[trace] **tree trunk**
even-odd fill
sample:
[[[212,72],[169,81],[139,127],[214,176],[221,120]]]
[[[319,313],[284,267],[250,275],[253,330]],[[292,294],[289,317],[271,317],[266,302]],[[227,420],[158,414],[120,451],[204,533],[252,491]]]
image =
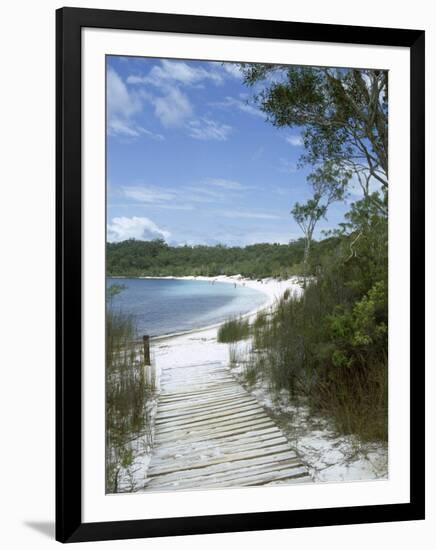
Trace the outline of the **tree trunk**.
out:
[[[308,273],[308,263],[310,252],[311,242],[311,238],[308,236],[306,236],[305,243],[304,255],[303,259],[303,263],[304,283],[304,287],[306,287],[306,280]]]

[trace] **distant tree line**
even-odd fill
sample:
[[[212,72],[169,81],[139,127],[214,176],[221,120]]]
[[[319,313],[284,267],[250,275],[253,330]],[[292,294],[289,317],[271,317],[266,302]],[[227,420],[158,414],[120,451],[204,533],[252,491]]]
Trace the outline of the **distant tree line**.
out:
[[[302,274],[305,245],[304,238],[285,244],[260,243],[243,247],[228,247],[223,245],[209,246],[202,245],[190,246],[171,246],[162,240],[142,241],[131,239],[116,243],[107,243],[107,275],[115,276],[211,276],[240,274],[247,277],[255,278],[274,277],[282,278]],[[330,248],[337,237],[333,237],[312,244],[311,269],[315,269],[318,256]]]

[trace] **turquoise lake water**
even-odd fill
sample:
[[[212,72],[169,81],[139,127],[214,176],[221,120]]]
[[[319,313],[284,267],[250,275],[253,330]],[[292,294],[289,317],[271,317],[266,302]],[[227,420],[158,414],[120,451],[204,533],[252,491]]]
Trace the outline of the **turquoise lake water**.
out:
[[[243,286],[217,282],[212,284],[208,281],[161,279],[143,279],[109,278],[106,285],[119,284],[125,285],[126,289],[114,298],[111,307],[124,312],[133,316],[137,331],[139,336],[146,334],[153,336],[168,334],[195,329],[221,322],[228,318],[250,312],[263,304],[267,298],[264,294],[256,290]]]

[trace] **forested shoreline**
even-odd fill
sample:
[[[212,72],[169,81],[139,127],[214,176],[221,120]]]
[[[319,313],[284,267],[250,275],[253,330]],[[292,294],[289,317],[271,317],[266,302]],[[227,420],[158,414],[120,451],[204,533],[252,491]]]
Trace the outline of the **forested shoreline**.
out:
[[[222,245],[210,246],[203,245],[189,246],[171,246],[162,240],[142,241],[132,239],[116,243],[107,243],[107,276],[128,276],[132,277],[145,276],[196,276],[241,275],[251,278],[263,278],[267,277],[286,278],[303,273],[304,240],[300,239],[286,244],[261,243],[242,247],[230,247]],[[314,266],[322,254],[326,253],[334,247],[339,238],[334,237],[313,243],[311,261]]]

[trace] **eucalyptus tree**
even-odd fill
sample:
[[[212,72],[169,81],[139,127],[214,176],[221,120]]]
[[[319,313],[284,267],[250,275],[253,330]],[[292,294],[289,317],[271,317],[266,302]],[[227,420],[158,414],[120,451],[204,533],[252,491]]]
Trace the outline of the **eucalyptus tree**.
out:
[[[373,203],[382,215],[387,215],[388,172],[388,71],[363,69],[348,69],[317,67],[298,67],[282,65],[254,64],[241,64],[245,83],[255,89],[255,100],[270,122],[277,127],[296,127],[300,130],[305,151],[300,160],[300,165],[320,166],[327,162],[332,163],[339,170],[349,175],[348,184],[358,183],[365,197]]]
[[[314,232],[317,224],[322,218],[326,218],[327,211],[330,205],[334,202],[342,199],[350,176],[349,172],[341,170],[332,161],[326,161],[323,165],[315,169],[307,178],[312,188],[313,197],[305,203],[301,204],[297,202],[292,209],[291,213],[302,231],[303,231],[305,243],[303,260],[304,272],[305,277],[307,276],[310,251]]]

